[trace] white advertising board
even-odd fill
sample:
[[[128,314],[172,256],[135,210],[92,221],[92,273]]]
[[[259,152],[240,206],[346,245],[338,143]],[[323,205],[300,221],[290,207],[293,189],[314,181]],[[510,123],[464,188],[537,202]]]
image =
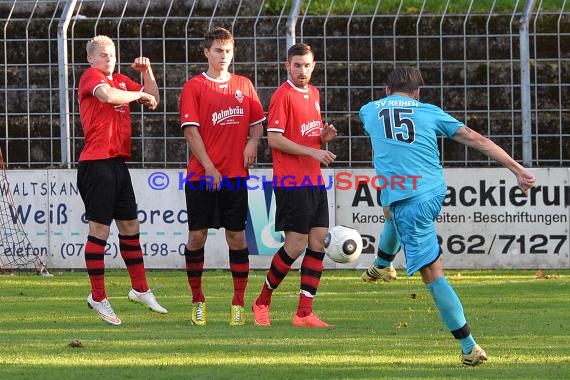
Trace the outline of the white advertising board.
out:
[[[84,268],[84,247],[89,229],[84,214],[84,207],[76,185],[76,170],[13,170],[8,172],[11,193],[17,206],[15,217],[19,217],[33,247],[38,248],[43,255],[42,260],[52,268]],[[131,169],[131,175],[138,203],[138,217],[141,224],[141,242],[146,268],[169,269],[184,268],[184,249],[187,239],[187,216],[184,191],[185,169],[154,170],[150,169]],[[283,243],[283,233],[274,231],[275,200],[271,185],[273,172],[269,169],[251,170],[248,183],[249,195],[249,212],[246,233],[252,268],[268,269],[273,255]],[[229,268],[228,251],[224,230],[210,229],[205,249],[205,268]],[[108,268],[120,268],[125,267],[120,255],[116,226],[112,223],[110,236],[107,242],[105,262]],[[335,190],[331,185],[328,191],[330,221],[334,223]],[[324,170],[323,175],[331,179],[335,176],[332,170]]]
[[[514,176],[504,169],[449,169],[445,171],[448,185],[448,192],[437,226],[442,245],[445,267],[452,269],[472,269],[495,268],[531,269],[570,268],[569,216],[570,190],[569,169],[534,169],[538,185],[524,198],[516,186]],[[16,204],[11,219],[19,218],[33,246],[51,268],[84,268],[83,250],[88,230],[83,205],[76,186],[76,170],[9,170],[10,191]],[[183,186],[185,177],[185,169],[132,169],[131,173],[139,207],[138,217],[141,223],[141,241],[147,268],[166,269],[184,268],[184,248],[187,238],[187,218]],[[369,183],[375,174],[372,169],[346,170],[323,170],[328,191],[330,224],[343,224],[357,228],[363,236],[364,252],[360,259],[350,264],[335,264],[327,258],[324,265],[328,268],[366,268],[374,258],[379,235],[383,228],[384,217],[377,199],[378,186]],[[270,169],[251,170],[249,182],[249,212],[246,233],[252,268],[266,269],[283,240],[283,234],[274,230],[275,201],[271,186],[272,173]],[[224,230],[209,230],[206,248],[206,268],[228,268],[227,247]],[[118,247],[117,231],[113,223],[106,251],[106,267],[124,267]],[[405,256],[400,252],[395,261],[397,268],[405,267]],[[5,252],[14,247],[0,247]]]
[[[517,186],[515,177],[505,168],[487,169],[446,169],[445,173],[448,189],[442,211],[435,223],[443,252],[444,267],[452,269],[497,269],[501,268],[524,269],[570,268],[569,215],[570,195],[569,170],[564,168],[532,170],[537,178],[537,185],[526,198]],[[337,223],[349,225],[359,229],[366,241],[365,248],[372,257],[377,247],[379,233],[383,230],[384,217],[377,200],[378,189],[383,186],[369,183],[375,175],[373,170],[346,170],[343,178],[352,178],[351,184],[359,177],[368,182],[350,190],[337,185],[337,198],[336,215]],[[402,251],[394,262],[397,267],[405,267]],[[372,260],[365,255],[355,266],[362,266]]]

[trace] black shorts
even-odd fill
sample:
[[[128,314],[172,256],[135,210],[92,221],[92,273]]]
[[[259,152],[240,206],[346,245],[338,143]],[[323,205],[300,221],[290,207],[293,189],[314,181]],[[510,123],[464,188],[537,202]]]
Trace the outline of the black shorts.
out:
[[[204,188],[204,182],[198,181],[190,181],[185,184],[185,191],[188,216],[188,226],[190,231],[212,228],[217,229],[222,227],[230,231],[241,231],[245,230],[247,218],[248,204],[248,195],[246,178],[226,178],[222,183],[221,189],[217,191],[206,191]]]
[[[283,188],[275,187],[274,191],[276,199],[275,231],[291,231],[307,235],[312,227],[329,227],[328,197],[326,189],[317,187]]]
[[[137,218],[137,205],[130,175],[126,164],[122,158],[113,158],[112,159],[79,161],[77,169],[77,182],[79,191],[85,206],[87,220],[106,225],[110,225],[113,219],[120,220],[132,220]]]

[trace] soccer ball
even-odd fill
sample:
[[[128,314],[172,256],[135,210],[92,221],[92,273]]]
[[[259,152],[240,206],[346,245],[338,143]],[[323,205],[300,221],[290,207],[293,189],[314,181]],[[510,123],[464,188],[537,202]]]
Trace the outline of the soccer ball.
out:
[[[337,225],[330,229],[327,233],[324,242],[324,246],[325,252],[330,259],[338,263],[348,263],[357,260],[362,251],[363,245],[362,239],[360,233],[355,229],[347,226]]]

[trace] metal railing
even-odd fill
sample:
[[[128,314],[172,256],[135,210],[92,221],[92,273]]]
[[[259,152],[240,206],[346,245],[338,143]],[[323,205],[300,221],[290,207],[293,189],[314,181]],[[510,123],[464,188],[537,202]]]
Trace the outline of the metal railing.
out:
[[[285,1],[280,12],[269,14],[264,0],[244,1],[116,0],[0,1],[0,24],[3,38],[0,52],[0,145],[9,168],[67,167],[75,165],[83,142],[77,102],[77,87],[81,73],[87,68],[85,42],[96,34],[107,34],[116,42],[118,59],[117,70],[137,78],[129,67],[134,57],[143,54],[150,57],[161,92],[161,106],[151,113],[133,105],[133,167],[184,167],[189,150],[179,128],[178,96],[185,81],[205,69],[206,62],[201,50],[202,32],[213,24],[225,26],[235,34],[237,48],[232,70],[252,78],[266,110],[272,93],[287,77],[283,63],[293,24],[296,39],[313,45],[318,63],[312,82],[321,89],[323,116],[339,128],[339,138],[328,147],[337,154],[337,167],[366,167],[371,165],[370,146],[358,119],[358,110],[368,101],[383,96],[386,75],[397,64],[415,65],[422,70],[426,84],[422,92],[423,100],[439,105],[474,129],[494,140],[518,160],[532,166],[570,166],[570,112],[566,100],[569,94],[570,58],[566,48],[570,39],[570,16],[566,0],[555,11],[543,9],[543,1],[514,1],[511,12],[496,13],[494,1],[486,12],[475,13],[470,5],[464,14],[450,13],[448,0],[438,14],[426,12],[427,0],[414,12],[407,11],[403,0],[396,12],[387,13],[379,0],[373,12],[362,12],[360,5],[369,2],[355,1],[350,12],[336,13],[334,0],[330,1],[327,12],[313,15],[313,1]],[[442,162],[448,166],[489,166],[494,164],[478,152],[441,140]],[[271,156],[264,142],[258,156],[258,167],[271,166]],[[295,23],[291,23],[292,6],[300,9]],[[64,16],[68,10],[71,16],[67,25]]]

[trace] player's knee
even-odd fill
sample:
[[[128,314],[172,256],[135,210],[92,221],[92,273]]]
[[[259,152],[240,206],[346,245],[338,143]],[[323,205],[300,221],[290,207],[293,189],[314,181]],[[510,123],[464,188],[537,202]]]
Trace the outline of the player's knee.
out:
[[[245,235],[244,231],[230,231],[226,230],[226,239],[229,249],[235,250],[239,250],[244,248],[246,246],[246,242]]]
[[[189,231],[188,238],[187,247],[191,250],[193,250],[198,249],[203,247],[206,241],[207,237],[207,229],[203,229],[205,230],[199,230]]]

